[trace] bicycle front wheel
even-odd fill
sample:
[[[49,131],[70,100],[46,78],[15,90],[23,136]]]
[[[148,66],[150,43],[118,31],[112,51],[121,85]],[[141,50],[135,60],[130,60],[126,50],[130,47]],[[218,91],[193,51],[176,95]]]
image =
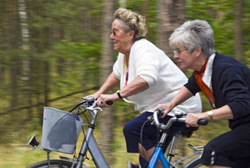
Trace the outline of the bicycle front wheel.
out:
[[[68,161],[60,160],[50,160],[50,168],[71,168],[71,167],[73,163]],[[26,168],[48,168],[48,161],[46,160],[47,161],[42,161],[29,166]]]

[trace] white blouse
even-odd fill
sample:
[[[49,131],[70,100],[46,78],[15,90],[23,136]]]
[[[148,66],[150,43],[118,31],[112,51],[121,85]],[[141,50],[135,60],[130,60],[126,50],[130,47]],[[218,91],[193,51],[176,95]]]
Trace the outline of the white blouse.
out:
[[[138,76],[142,77],[149,84],[149,88],[137,94],[124,98],[124,101],[135,104],[135,110],[138,110],[142,113],[146,111],[153,112],[154,108],[159,104],[165,104],[171,101],[185,83],[187,83],[187,78],[183,72],[179,69],[165,53],[150,42],[146,39],[142,39],[135,42],[132,47],[130,52],[129,61],[129,67],[127,68],[125,64],[125,57],[123,53],[119,53],[118,57],[113,67],[113,72],[116,78],[120,80],[120,89],[127,86],[123,85],[127,82],[127,85]],[[176,106],[175,109],[187,112],[197,113],[202,111],[202,107],[200,97],[198,93],[197,95],[192,97],[180,105]],[[126,82],[126,75],[128,71],[128,77]],[[168,114],[173,116],[173,111]]]

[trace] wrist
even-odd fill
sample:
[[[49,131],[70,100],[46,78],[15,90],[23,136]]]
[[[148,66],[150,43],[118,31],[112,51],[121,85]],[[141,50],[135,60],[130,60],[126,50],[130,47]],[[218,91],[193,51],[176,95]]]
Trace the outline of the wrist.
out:
[[[170,111],[175,107],[176,107],[176,104],[172,102],[169,102],[168,105],[171,110]]]
[[[209,116],[209,120],[213,120],[213,111],[209,111],[205,113]]]
[[[100,91],[98,91],[94,94],[98,97],[100,97],[101,94],[104,94]]]
[[[123,98],[120,93],[120,91],[119,89],[116,93],[119,98],[119,99],[123,99]]]

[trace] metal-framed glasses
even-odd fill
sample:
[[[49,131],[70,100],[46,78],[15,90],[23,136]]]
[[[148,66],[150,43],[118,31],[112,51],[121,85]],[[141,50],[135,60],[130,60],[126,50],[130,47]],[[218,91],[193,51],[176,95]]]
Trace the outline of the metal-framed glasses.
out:
[[[189,49],[185,48],[185,49],[180,51],[181,50],[175,49],[177,50],[173,50],[174,54],[182,54],[180,53],[184,51]]]
[[[113,34],[115,37],[119,31],[117,30],[112,30],[111,29],[110,34]]]

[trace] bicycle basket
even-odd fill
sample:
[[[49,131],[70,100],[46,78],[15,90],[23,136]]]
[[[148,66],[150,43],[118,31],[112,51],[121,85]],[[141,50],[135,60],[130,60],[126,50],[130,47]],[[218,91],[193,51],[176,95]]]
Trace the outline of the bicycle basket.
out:
[[[77,115],[76,114],[67,112],[53,108],[49,107],[44,107],[43,126],[42,137],[42,141],[41,146],[45,149],[69,154],[73,154],[81,129],[83,123],[83,119]]]

